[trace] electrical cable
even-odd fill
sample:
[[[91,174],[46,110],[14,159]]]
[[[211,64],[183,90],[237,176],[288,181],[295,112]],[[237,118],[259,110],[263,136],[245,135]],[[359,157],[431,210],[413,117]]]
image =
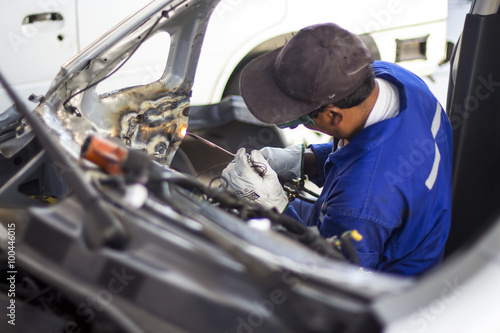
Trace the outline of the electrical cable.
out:
[[[200,183],[198,188],[206,197],[208,201],[231,213],[236,215],[245,221],[254,218],[268,218],[274,226],[273,229],[290,237],[309,247],[309,248],[318,253],[336,260],[346,260],[342,253],[328,243],[326,239],[320,235],[317,229],[309,228],[292,218],[273,210],[269,210],[258,204],[250,201],[231,192],[222,188],[213,189]],[[222,176],[216,177],[211,181],[218,179],[225,179]],[[176,180],[175,185],[181,185],[180,181]],[[198,182],[193,179],[193,183]],[[185,184],[190,184],[190,182],[185,182]],[[169,201],[173,201],[169,199],[163,197]]]

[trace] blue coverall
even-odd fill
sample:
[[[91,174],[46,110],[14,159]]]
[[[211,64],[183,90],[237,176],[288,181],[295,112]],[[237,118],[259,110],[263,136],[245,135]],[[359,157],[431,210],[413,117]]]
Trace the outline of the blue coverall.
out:
[[[364,239],[355,245],[362,267],[405,275],[418,275],[430,269],[442,261],[445,243],[450,229],[451,207],[452,141],[452,131],[448,118],[439,103],[422,80],[410,72],[395,64],[377,61],[373,65],[375,76],[388,81],[398,88],[400,101],[400,110],[397,116],[376,123],[363,129],[345,146],[333,153],[333,143],[310,145],[316,155],[320,172],[312,181],[322,188],[321,196],[303,219],[292,205],[284,212],[309,226],[316,225],[324,237],[338,235],[347,230],[356,229]]]

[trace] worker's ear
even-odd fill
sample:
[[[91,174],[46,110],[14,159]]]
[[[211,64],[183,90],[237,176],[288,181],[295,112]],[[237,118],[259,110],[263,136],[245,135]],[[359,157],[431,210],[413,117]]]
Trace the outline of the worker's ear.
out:
[[[332,106],[327,106],[323,112],[323,116],[324,116],[327,123],[331,126],[337,126],[342,122],[343,118],[343,110],[335,106],[331,105]]]

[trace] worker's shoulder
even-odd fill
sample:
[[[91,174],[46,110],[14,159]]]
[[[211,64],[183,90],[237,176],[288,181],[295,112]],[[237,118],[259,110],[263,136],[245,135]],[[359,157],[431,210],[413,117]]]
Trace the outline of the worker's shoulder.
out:
[[[396,87],[399,93],[400,114],[398,120],[405,120],[411,123],[411,128],[415,129],[419,122],[417,118],[426,118],[424,126],[427,127],[427,123],[433,119],[437,108],[441,109],[439,102],[427,85],[421,78],[408,70],[396,64],[382,61],[377,61],[373,63],[373,67],[376,77],[387,81]]]

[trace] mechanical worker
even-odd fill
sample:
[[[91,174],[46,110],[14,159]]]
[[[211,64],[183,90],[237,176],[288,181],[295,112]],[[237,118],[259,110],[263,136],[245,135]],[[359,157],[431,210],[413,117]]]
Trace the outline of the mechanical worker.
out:
[[[419,275],[441,263],[450,226],[451,207],[452,132],[448,118],[436,98],[419,77],[395,64],[374,60],[369,51],[358,37],[335,24],[327,23],[307,27],[301,30],[283,46],[256,59],[246,66],[241,77],[241,92],[250,112],[264,123],[293,128],[301,124],[312,130],[323,132],[333,137],[330,143],[310,145],[306,150],[301,144],[283,148],[265,148],[247,153],[241,148],[234,161],[223,172],[229,189],[244,195],[270,208],[274,208],[308,226],[317,227],[324,237],[339,235],[348,230],[356,230],[363,236],[363,240],[355,244],[361,267],[404,275]],[[285,180],[305,176],[323,189],[315,205],[295,200],[290,205],[277,177]],[[265,172],[256,172],[253,165],[264,165]]]

